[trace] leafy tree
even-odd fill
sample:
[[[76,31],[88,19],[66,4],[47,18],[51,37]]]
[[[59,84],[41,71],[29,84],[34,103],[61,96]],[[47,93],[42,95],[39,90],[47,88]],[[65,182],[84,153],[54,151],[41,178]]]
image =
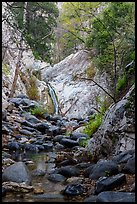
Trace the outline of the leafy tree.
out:
[[[54,29],[56,25],[56,19],[58,16],[58,10],[55,2],[3,2],[3,10],[2,19],[3,25],[5,24],[10,31],[10,33],[9,34],[13,37],[10,37],[6,43],[3,43],[3,47],[4,49],[15,50],[17,54],[17,59],[15,72],[13,81],[10,94],[9,97],[13,97],[16,87],[16,85],[21,66],[21,60],[23,55],[23,51],[26,50],[31,49],[36,59],[40,59],[49,62],[53,61],[52,60],[52,49],[54,41]],[[3,54],[3,60],[5,55],[6,54]]]
[[[40,59],[46,61],[51,62],[52,53],[52,49],[54,41],[54,29],[56,26],[56,20],[58,16],[58,10],[56,4],[53,2],[11,2],[13,3],[7,5],[7,9],[11,9],[9,10],[11,11],[15,21],[14,25],[21,31],[25,41],[30,47],[36,59]]]

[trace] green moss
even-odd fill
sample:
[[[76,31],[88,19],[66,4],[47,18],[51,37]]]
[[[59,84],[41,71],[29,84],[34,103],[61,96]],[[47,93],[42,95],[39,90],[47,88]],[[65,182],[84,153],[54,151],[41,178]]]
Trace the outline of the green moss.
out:
[[[127,80],[127,76],[125,73],[123,76],[119,78],[116,86],[116,93],[118,93],[123,87],[124,89],[125,84],[126,85]]]
[[[10,70],[8,66],[6,65],[8,64],[2,63],[2,73],[6,75],[9,75],[10,74]]]
[[[47,108],[44,108],[40,106],[38,107],[36,107],[32,109],[32,108],[28,111],[30,111],[32,115],[34,115],[39,118],[44,118],[44,113],[45,115],[48,111]]]
[[[86,74],[88,78],[92,78],[90,79],[94,78],[96,72],[95,71],[94,67],[90,65],[90,67],[89,65],[85,71]]]

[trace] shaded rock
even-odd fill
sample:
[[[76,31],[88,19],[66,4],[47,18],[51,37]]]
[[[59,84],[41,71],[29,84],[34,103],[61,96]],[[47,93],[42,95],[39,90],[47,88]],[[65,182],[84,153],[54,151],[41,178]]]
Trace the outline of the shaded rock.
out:
[[[84,171],[84,175],[85,177],[89,177],[89,176],[93,170],[93,169],[95,165],[96,164],[90,164]]]
[[[78,176],[80,174],[80,170],[78,168],[71,166],[64,166],[66,167],[62,167],[58,169],[57,168],[57,173],[62,174],[62,175],[67,177]]]
[[[7,121],[7,111],[6,110],[2,110],[2,120]]]
[[[96,203],[97,202],[135,202],[135,193],[123,192],[107,191],[105,192],[101,192],[97,197]]]
[[[29,122],[33,124],[36,124],[42,122],[34,116],[29,114],[30,115],[26,115],[25,119]]]
[[[95,195],[96,194],[98,194],[103,191],[111,190],[116,187],[121,185],[122,184],[126,182],[126,176],[123,174],[117,174],[117,175],[110,177],[104,177],[99,179],[96,183]]]
[[[54,136],[59,134],[60,132],[60,128],[57,126],[51,126],[46,133],[49,135]]]
[[[92,164],[85,162],[81,162],[83,163],[79,163],[75,166],[81,169],[87,168],[91,166]],[[87,178],[89,176],[88,174]]]
[[[29,99],[30,98],[26,95],[24,94],[20,94],[15,97],[17,98],[21,98],[21,99],[25,98]]]
[[[35,128],[34,124],[31,123],[26,120],[24,120],[21,124],[25,126],[32,127],[30,128]]]
[[[69,139],[63,138],[62,138],[60,142],[60,143],[66,147],[71,148],[75,146],[79,146],[79,143],[77,141]]]
[[[123,172],[131,174],[135,174],[135,157],[131,158],[127,161],[127,162],[122,171]]]
[[[72,158],[68,159],[67,159],[61,162],[59,165],[62,166],[70,165],[77,164],[77,160]]]
[[[63,193],[70,196],[74,196],[82,194],[84,191],[84,187],[80,184],[72,184],[68,185],[65,189]]]
[[[20,132],[20,133],[24,135],[28,135],[33,136],[31,135],[35,134],[27,130],[23,129],[18,131]]]
[[[65,136],[63,135],[56,135],[53,139],[54,142],[60,142],[60,140]]]
[[[10,131],[6,126],[2,124],[2,134],[4,134],[8,135],[10,132]]]
[[[20,144],[19,143],[15,141],[16,142],[8,142],[7,148],[8,146],[9,150],[18,150],[20,148]]]
[[[7,192],[6,188],[2,187],[2,197],[6,196],[6,192]]]
[[[94,179],[98,179],[100,177],[106,176],[106,173],[110,175],[108,176],[114,175],[112,174],[117,174],[118,172],[118,168],[117,164],[110,160],[99,160],[96,165],[94,165],[93,169],[92,169],[90,174],[89,177],[89,178]]]
[[[60,150],[66,148],[64,146],[58,143],[54,146],[55,151],[56,150]]]
[[[43,122],[41,123],[34,124],[36,125],[34,127],[39,131],[44,134],[47,133],[48,128],[49,130],[49,125],[47,123]]]
[[[12,98],[8,101],[11,103],[14,103],[17,108],[22,102],[22,99],[20,98]]]
[[[88,135],[83,133],[77,132],[73,132],[70,136],[71,139],[76,140],[82,137],[87,138],[88,138]]]
[[[31,182],[30,174],[28,169],[26,165],[22,162],[16,162],[16,163],[10,166],[5,169],[2,175],[2,181],[11,181],[19,183],[25,182],[26,184],[30,184]]]
[[[36,145],[30,144],[25,144],[24,147],[25,150],[28,151],[34,152],[38,152],[38,147]]]
[[[125,163],[129,160],[129,158],[133,157],[133,155],[135,152],[135,150],[128,150],[126,151],[125,151],[115,156],[114,156],[112,160],[118,164]]]
[[[44,146],[44,150],[51,150],[53,148],[53,144],[51,143],[44,143],[43,146]]]
[[[47,178],[51,181],[56,182],[62,182],[66,179],[63,175],[59,174],[50,174],[50,176],[49,174]]]

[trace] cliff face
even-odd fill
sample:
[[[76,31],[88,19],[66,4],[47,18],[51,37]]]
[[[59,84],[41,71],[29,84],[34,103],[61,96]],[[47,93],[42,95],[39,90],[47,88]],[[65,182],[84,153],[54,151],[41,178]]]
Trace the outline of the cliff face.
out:
[[[77,76],[82,77],[88,78],[87,71],[90,67],[90,70],[94,70],[92,78],[104,88],[107,90],[107,77],[106,73],[101,74],[93,67],[92,63],[92,59],[90,59],[90,56],[86,51],[82,50],[78,52],[70,55],[60,62],[52,67],[48,66],[42,69],[41,70],[42,79],[46,81],[50,81],[51,84],[54,88],[56,92],[62,113],[66,112],[66,116],[71,118],[72,117],[83,117],[90,114],[93,109],[94,112],[94,108],[98,108],[97,102],[96,99],[99,95],[102,101],[105,96],[105,92],[96,85],[91,81],[83,80],[77,78]]]
[[[105,115],[102,123],[98,130],[89,141],[88,145],[88,149],[92,154],[97,156],[101,155],[106,156],[114,153],[119,153],[125,150],[135,149],[135,89],[134,85],[133,85],[125,96],[117,103],[110,106]]]

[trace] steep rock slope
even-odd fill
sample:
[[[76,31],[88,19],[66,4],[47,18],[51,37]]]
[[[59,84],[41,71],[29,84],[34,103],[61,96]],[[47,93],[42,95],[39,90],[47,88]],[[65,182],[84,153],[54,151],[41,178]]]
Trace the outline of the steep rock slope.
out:
[[[98,130],[89,141],[88,145],[88,149],[91,153],[97,157],[100,156],[100,157],[122,152],[125,150],[135,149],[135,86],[133,85],[125,96],[120,101],[115,104],[112,104],[107,111],[105,115],[101,125]]]
[[[105,92],[96,85],[92,81],[82,80],[78,79],[77,76],[82,77],[88,77],[86,73],[86,71],[89,67],[93,67],[90,57],[89,53],[88,53],[84,50],[82,50],[78,52],[70,55],[60,62],[52,67],[50,66],[43,67],[41,70],[42,79],[45,81],[50,81],[51,84],[54,88],[56,92],[62,113],[66,113],[66,116],[71,118],[72,117],[83,117],[91,113],[91,111],[95,108],[97,108],[96,99],[97,96],[101,96],[102,101],[105,96]],[[105,89],[107,90],[107,77],[106,73],[101,74],[94,68],[95,72],[95,76],[94,74],[92,78],[93,79],[98,83]]]

